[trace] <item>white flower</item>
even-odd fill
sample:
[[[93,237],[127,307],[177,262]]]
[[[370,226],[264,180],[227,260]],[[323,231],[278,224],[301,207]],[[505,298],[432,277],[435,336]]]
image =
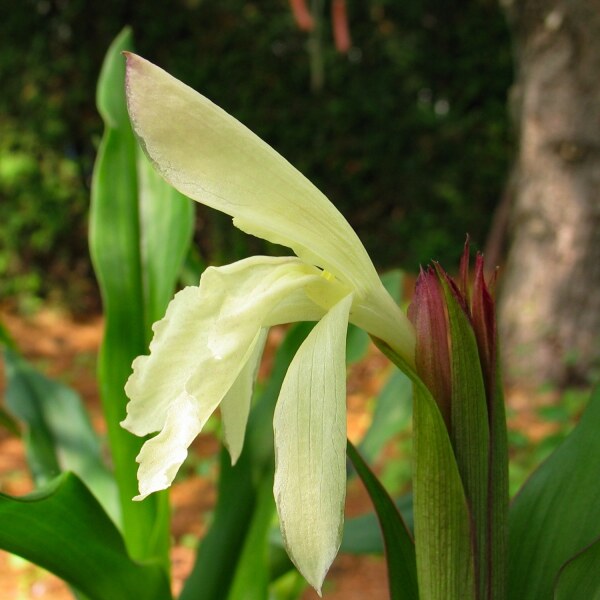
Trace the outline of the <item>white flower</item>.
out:
[[[312,586],[318,591],[341,542],[346,481],[345,470],[346,425],[345,342],[348,321],[386,342],[410,364],[414,364],[414,333],[411,325],[383,287],[371,261],[353,229],[324,195],[273,149],[213,103],[151,63],[135,55],[127,54],[127,98],[132,125],[147,155],[164,178],[186,196],[233,216],[233,224],[246,232],[292,249],[298,257],[275,258],[255,256],[221,268],[207,268],[198,287],[187,287],[174,297],[163,319],[155,325],[149,356],[137,357],[125,389],[130,400],[122,426],[138,436],[159,432],[144,445],[138,457],[139,499],[169,486],[186,456],[188,447],[217,407],[221,408],[225,442],[235,463],[242,449],[254,377],[269,326],[305,320],[319,321],[295,355],[284,380],[274,416],[276,463],[274,490],[282,531],[290,557]]]

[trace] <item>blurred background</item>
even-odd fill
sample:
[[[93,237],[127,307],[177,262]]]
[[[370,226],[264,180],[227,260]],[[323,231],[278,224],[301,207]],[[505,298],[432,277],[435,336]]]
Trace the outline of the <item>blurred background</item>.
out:
[[[46,303],[59,304],[78,316],[99,312],[100,304],[87,250],[86,227],[92,167],[102,128],[95,106],[95,86],[106,47],[126,24],[132,26],[138,52],[211,98],[261,136],[322,189],[354,226],[380,271],[397,266],[412,274],[433,259],[453,270],[468,232],[475,248],[485,250],[488,267],[500,266],[498,287],[500,320],[507,377],[538,385],[546,381],[559,386],[592,382],[600,374],[600,97],[600,0],[427,0],[404,2],[393,0],[204,0],[144,1],[26,0],[3,7],[0,29],[0,302],[27,313]],[[193,249],[187,261],[188,282],[194,282],[204,265],[228,263],[254,253],[271,253],[276,249],[233,228],[227,216],[198,206]]]
[[[95,85],[107,47],[124,25],[132,25],[137,51],[204,94],[241,120],[294,164],[332,200],[358,232],[378,268],[403,267],[413,272],[432,259],[455,264],[467,231],[478,245],[484,245],[493,213],[503,191],[513,147],[506,104],[507,92],[513,78],[510,39],[503,13],[493,0],[405,2],[374,0],[347,3],[347,21],[352,43],[341,51],[335,47],[329,2],[317,3],[318,26],[311,32],[301,31],[286,0],[207,0],[147,1],[24,0],[2,11],[0,66],[0,298],[29,302],[36,298],[59,300],[78,312],[97,307],[97,296],[87,250],[86,227],[91,170],[103,126],[95,107]],[[231,227],[229,217],[199,207],[195,245],[202,263],[223,264],[268,248]]]

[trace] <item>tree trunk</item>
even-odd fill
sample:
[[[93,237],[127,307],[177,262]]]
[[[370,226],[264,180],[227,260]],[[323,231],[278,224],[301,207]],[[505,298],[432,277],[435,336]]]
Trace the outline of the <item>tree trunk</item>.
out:
[[[513,0],[507,8],[514,36],[517,79],[512,97],[519,140],[519,150],[513,178],[515,187],[509,225],[510,247],[500,291],[499,316],[506,374],[509,380],[536,385],[547,381],[560,386],[598,377],[600,364],[600,0]]]

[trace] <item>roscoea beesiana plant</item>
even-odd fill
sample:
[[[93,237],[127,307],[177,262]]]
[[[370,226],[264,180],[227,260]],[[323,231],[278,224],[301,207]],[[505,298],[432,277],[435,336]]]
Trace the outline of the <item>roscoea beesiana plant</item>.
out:
[[[367,253],[354,231],[328,199],[289,163],[242,124],[201,95],[141,57],[127,53],[126,97],[133,128],[148,157],[166,180],[188,197],[232,216],[234,225],[248,233],[290,248],[297,255],[279,258],[255,256],[224,267],[206,269],[198,287],[186,287],[173,298],[163,319],[155,324],[149,355],[137,358],[125,390],[130,400],[122,426],[138,436],[159,432],[145,443],[138,457],[139,501],[151,493],[168,487],[186,456],[188,447],[218,406],[221,411],[224,441],[234,462],[241,453],[254,378],[268,327],[302,320],[318,322],[292,360],[282,386],[274,416],[276,464],[274,491],[282,532],[289,555],[307,580],[318,590],[341,542],[346,482],[346,432],[345,337],[349,321],[385,343],[410,366],[414,365],[415,336],[411,323],[385,290]]]

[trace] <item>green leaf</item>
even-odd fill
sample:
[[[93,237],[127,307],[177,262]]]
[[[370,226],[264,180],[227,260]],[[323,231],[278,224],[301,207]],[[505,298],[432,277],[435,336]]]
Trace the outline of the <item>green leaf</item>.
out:
[[[99,379],[115,474],[119,487],[125,537],[131,553],[137,558],[161,555],[165,565],[169,564],[168,498],[166,492],[156,494],[142,502],[132,502],[132,497],[137,495],[136,458],[143,442],[121,428],[119,423],[124,419],[127,400],[123,388],[131,372],[131,364],[136,355],[147,354],[151,323],[162,316],[173,293],[175,282],[191,240],[193,215],[190,201],[182,197],[152,171],[133,134],[127,113],[124,87],[125,77],[125,62],[121,52],[133,49],[130,29],[125,29],[111,45],[102,68],[98,84],[97,97],[98,108],[105,122],[105,130],[94,169],[90,218],[90,251],[101,290],[106,320],[105,335],[99,358]]]
[[[418,590],[414,542],[403,520],[394,503],[387,493],[385,489],[372,472],[350,441],[348,441],[347,454],[366,488],[372,501],[380,523],[385,544],[388,572],[394,576],[389,576],[390,600],[418,600],[419,596]]]
[[[166,525],[159,525],[157,533],[157,515],[161,510],[158,504],[167,501],[158,494],[144,502],[131,502],[137,493],[136,458],[143,442],[121,428],[119,422],[124,419],[127,400],[123,388],[131,370],[130,365],[136,356],[146,351],[146,339],[140,241],[140,227],[138,211],[137,144],[132,132],[125,108],[123,50],[132,48],[131,30],[126,29],[118,36],[109,49],[99,78],[97,98],[99,109],[105,121],[105,130],[94,168],[90,214],[90,252],[102,294],[105,317],[105,334],[99,357],[99,383],[115,475],[119,489],[124,531],[129,550],[134,557],[141,558],[161,554],[167,565],[168,555],[168,533]]]
[[[269,530],[275,511],[275,506],[273,494],[273,482],[270,476],[264,475],[257,491],[255,507],[249,529],[246,536],[243,548],[227,600],[255,600],[268,597],[269,575]]]
[[[302,593],[306,589],[308,585],[306,581],[296,570],[292,568],[271,584],[269,591],[269,600],[297,600],[302,597]]]
[[[65,473],[31,495],[17,498],[0,493],[0,547],[9,552],[17,554],[57,575],[93,600],[166,600],[171,598],[168,579],[164,570],[156,564],[139,564],[130,559],[120,534],[94,497],[74,474]]]
[[[377,516],[373,511],[368,513],[351,519],[346,519],[344,527],[344,533],[339,552],[355,554],[382,554],[385,550],[381,532],[381,528]],[[395,505],[409,531],[412,533],[414,527],[412,494],[410,493],[399,498],[395,501]]]
[[[496,368],[496,386],[493,396],[488,403],[490,418],[490,503],[489,509],[490,529],[491,539],[489,543],[490,559],[490,588],[492,597],[501,600],[506,597],[508,560],[508,523],[509,499],[508,467],[509,461],[506,416],[502,377],[499,362]]]
[[[193,569],[184,586],[179,600],[222,600],[226,598],[232,584],[256,506],[257,496],[256,484],[252,477],[252,466],[245,451],[233,468],[228,453],[222,448],[220,460],[220,472],[216,505],[211,526],[207,533],[200,543]]]
[[[555,587],[555,592],[554,596],[555,600],[571,600],[575,599],[596,600],[600,600],[600,570],[597,565],[600,565],[600,538],[566,563],[561,569]]]
[[[7,349],[5,353],[6,378],[7,382],[6,399],[8,408],[27,426],[24,437],[27,459],[36,485],[44,485],[63,471],[72,471],[78,475],[94,494],[115,523],[120,523],[118,495],[114,479],[102,459],[100,444],[81,400],[73,390],[58,382],[48,379],[15,353]]]
[[[139,207],[141,257],[145,304],[146,330],[148,334],[153,323],[163,317],[167,306],[172,297],[177,278],[188,252],[193,232],[194,212],[192,202],[166,183],[156,171],[142,152],[138,150],[137,157],[138,165]]]
[[[600,421],[600,387],[593,392],[589,403],[576,428],[551,456],[537,469],[516,496],[510,509],[509,560],[509,598],[517,600],[537,600],[552,597],[552,586],[561,566],[584,548],[594,543],[600,535],[600,484],[596,457],[600,456],[600,437],[597,432]]]
[[[476,598],[473,553],[471,543],[471,529],[468,508],[457,465],[441,414],[434,400],[424,387],[416,386],[414,397],[413,420],[414,444],[414,503],[415,535],[417,542],[417,560],[420,592],[423,598],[434,600],[466,600]]]

